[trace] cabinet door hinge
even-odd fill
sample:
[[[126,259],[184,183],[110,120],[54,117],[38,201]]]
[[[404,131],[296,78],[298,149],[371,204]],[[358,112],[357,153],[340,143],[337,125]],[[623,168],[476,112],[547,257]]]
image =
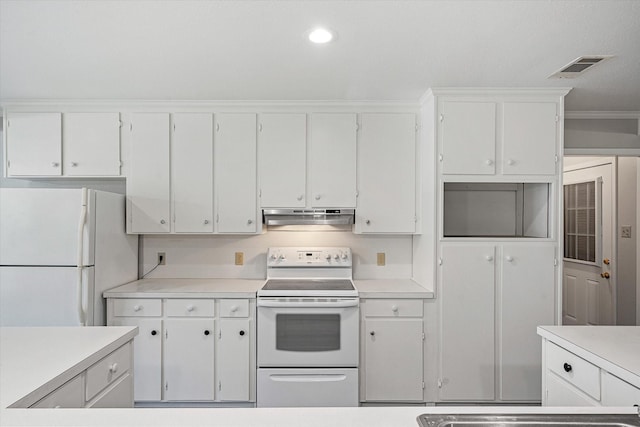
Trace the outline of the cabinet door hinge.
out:
[[[176,126],[174,122],[173,124],[173,129],[174,133],[176,129]]]
[[[123,167],[123,163],[120,159],[118,162],[118,166],[121,167]]]
[[[421,385],[423,390],[425,389],[425,382],[423,381]]]
[[[425,341],[425,334],[423,331],[422,336],[422,340]]]
[[[216,223],[219,223],[219,214],[216,214]]]
[[[441,257],[439,258],[438,259],[438,265],[442,265],[443,261]]]
[[[356,123],[356,132],[360,131],[360,124],[358,123]]]
[[[444,118],[444,115],[442,114],[440,114],[439,119],[440,122],[443,122]]]
[[[259,195],[258,195],[261,199],[262,194],[262,190],[260,188],[259,191]]]
[[[7,127],[10,127],[10,122],[11,124],[10,120],[7,120]]]
[[[260,123],[258,126],[259,132],[262,132],[263,130],[263,125]]]
[[[132,123],[130,123],[130,131],[132,131]]]
[[[165,391],[169,390],[168,389],[168,382],[169,381],[165,382]]]
[[[7,163],[7,167],[10,168],[11,166],[10,160],[8,160]]]
[[[218,391],[221,391],[221,381],[219,381],[218,386]]]
[[[218,338],[221,339],[221,330],[219,330],[219,334]]]
[[[558,122],[559,122],[559,115],[556,115],[555,117],[555,121]]]
[[[415,126],[415,131],[418,132],[419,130],[419,126],[417,123]]]
[[[216,131],[218,132],[220,131],[220,127],[219,123],[216,123]]]
[[[417,219],[418,220],[416,215],[415,217],[414,215],[414,222],[417,223]]]
[[[438,388],[442,388],[443,383],[442,380],[443,379],[438,379],[437,384]]]
[[[118,124],[119,128],[122,128],[124,124],[122,120],[118,120]]]
[[[165,330],[165,339],[168,339],[168,330]]]
[[[558,265],[558,261],[557,258],[554,258],[554,266],[557,266]]]
[[[359,191],[356,191],[355,195],[356,197],[356,199],[359,195]]]
[[[443,160],[443,156],[441,153],[438,157],[440,162],[444,161]]]
[[[558,157],[559,156],[555,155],[555,163],[558,163]]]

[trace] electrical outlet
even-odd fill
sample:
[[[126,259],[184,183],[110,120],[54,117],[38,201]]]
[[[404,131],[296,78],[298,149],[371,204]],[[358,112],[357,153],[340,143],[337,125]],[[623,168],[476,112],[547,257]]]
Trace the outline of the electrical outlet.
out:
[[[386,256],[384,252],[380,253],[377,253],[377,265],[380,266],[385,266],[386,262]]]
[[[244,253],[242,252],[235,252],[235,265],[243,265],[244,263]]]
[[[157,264],[160,265],[166,265],[166,254],[163,252],[158,252],[157,255]]]
[[[630,226],[621,226],[621,238],[631,238],[632,227]]]

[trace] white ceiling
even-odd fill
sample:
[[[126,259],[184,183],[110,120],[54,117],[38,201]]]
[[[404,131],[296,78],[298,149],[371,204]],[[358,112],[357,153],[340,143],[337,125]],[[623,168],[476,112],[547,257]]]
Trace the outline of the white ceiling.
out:
[[[139,1],[0,0],[0,99],[94,99],[285,100],[388,100],[417,101],[429,87],[476,86],[507,87],[575,87],[566,100],[567,110],[608,111],[640,111],[640,0],[598,1],[531,0],[513,1],[354,1]],[[573,80],[547,79],[550,74],[581,55],[610,54],[617,56]],[[330,45],[313,46],[305,38],[306,31],[322,23],[338,33],[338,39]]]

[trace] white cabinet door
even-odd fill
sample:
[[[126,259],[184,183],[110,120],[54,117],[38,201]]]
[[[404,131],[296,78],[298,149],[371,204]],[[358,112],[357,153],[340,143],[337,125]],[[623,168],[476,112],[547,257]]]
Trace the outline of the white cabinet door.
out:
[[[423,342],[422,338],[423,326],[423,318],[380,318],[376,319],[366,318],[364,327],[365,353],[364,357],[365,393],[364,399],[368,401],[423,401]]]
[[[360,115],[360,132],[357,151],[357,166],[358,190],[355,233],[415,233],[415,221],[416,140],[415,127],[415,114],[367,114]]]
[[[130,202],[130,231],[134,233],[165,233],[170,231],[170,179],[169,160],[170,156],[169,141],[170,133],[169,122],[169,113],[134,113],[131,120],[131,165],[127,179],[127,196]]]
[[[109,323],[110,326],[138,326],[139,332],[133,341],[134,373],[134,401],[158,401],[162,398],[161,394],[162,388],[161,384],[162,376],[162,319],[119,318],[115,317]]]
[[[164,400],[175,401],[210,401],[214,399],[214,319],[166,319],[165,324],[164,370]]]
[[[577,407],[590,406],[599,406],[597,401],[593,400],[577,388],[562,379],[547,371],[546,376],[546,395],[545,406],[560,406],[564,407],[569,406]]]
[[[213,232],[213,118],[211,114],[205,113],[181,113],[172,115],[173,125],[173,137],[171,147],[172,184],[174,216],[174,231],[178,233],[184,232],[199,233]]]
[[[64,113],[63,118],[63,144],[64,176],[120,176],[120,118],[119,113]]]
[[[602,406],[640,406],[640,389],[603,370],[601,372],[601,386]]]
[[[442,102],[440,106],[439,127],[439,141],[441,149],[441,170],[443,174],[472,174],[491,175],[495,173],[496,137],[496,103],[490,102]]]
[[[311,206],[326,208],[356,208],[356,153],[357,125],[356,114],[345,113],[343,114],[312,114],[310,129],[310,162]]]
[[[259,135],[259,164],[261,199],[261,207],[266,208],[281,208],[304,207],[306,202],[305,198],[306,178],[306,114],[264,114],[260,116]]]
[[[58,176],[62,174],[61,153],[62,138],[61,119],[61,113],[10,113],[7,117],[7,128],[6,132],[8,176]]]
[[[540,339],[536,332],[537,325],[554,325],[555,299],[555,243],[541,245],[515,244],[502,246],[501,262],[502,278],[500,289],[499,322],[500,355],[499,372],[500,396],[501,400],[515,400],[536,401],[542,399],[540,379],[541,366]]]
[[[250,347],[251,338],[250,333],[251,321],[247,318],[221,318],[220,323],[220,329],[217,364],[218,386],[218,400],[225,401],[248,401],[250,397]]]
[[[258,229],[257,190],[256,126],[256,114],[217,114],[215,118],[216,122],[214,167],[216,191],[217,229],[218,233],[255,233]]]
[[[504,102],[503,108],[503,174],[539,174],[554,175],[556,171],[556,160],[558,153],[558,144],[557,133],[558,121],[557,102]]]
[[[441,321],[439,359],[441,388],[439,394],[442,401],[479,401],[495,399],[495,353],[494,349],[495,311],[494,293],[495,269],[495,246],[488,244],[477,245],[442,245],[439,288],[440,294]]]

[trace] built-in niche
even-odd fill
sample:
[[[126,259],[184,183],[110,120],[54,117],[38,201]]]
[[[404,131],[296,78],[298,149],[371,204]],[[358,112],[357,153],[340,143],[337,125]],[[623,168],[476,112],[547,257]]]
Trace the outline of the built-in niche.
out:
[[[453,237],[516,238],[520,237],[535,238],[550,238],[549,215],[550,183],[444,183],[443,224],[443,237]]]

